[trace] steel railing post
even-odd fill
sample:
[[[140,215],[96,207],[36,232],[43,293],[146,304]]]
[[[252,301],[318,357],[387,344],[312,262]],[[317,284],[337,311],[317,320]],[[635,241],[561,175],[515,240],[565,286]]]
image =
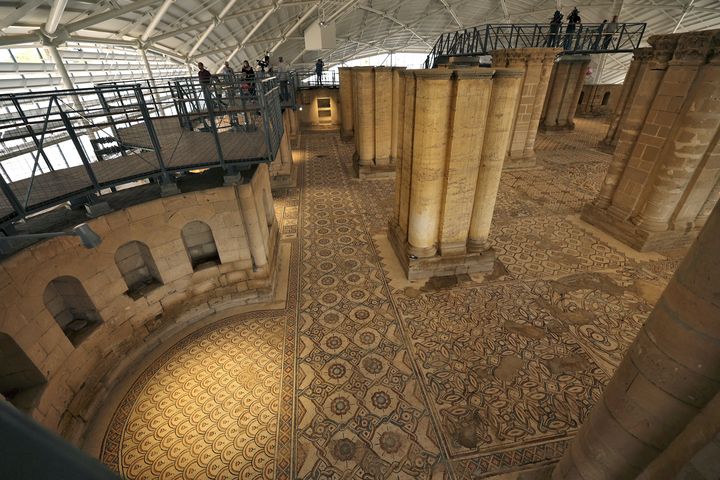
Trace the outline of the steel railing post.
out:
[[[161,173],[163,183],[168,183],[170,180],[167,170],[162,157],[162,148],[146,103],[144,98],[142,89],[139,85],[135,85],[133,88],[139,107],[155,153]]]

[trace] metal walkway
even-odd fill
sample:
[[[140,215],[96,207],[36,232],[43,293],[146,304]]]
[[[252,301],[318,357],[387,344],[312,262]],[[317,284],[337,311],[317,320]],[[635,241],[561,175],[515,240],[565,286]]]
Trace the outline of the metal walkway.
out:
[[[646,27],[646,23],[619,23],[613,32],[606,24],[581,24],[569,28],[568,24],[555,25],[547,24],[489,24],[442,34],[435,44],[424,64],[425,68],[433,68],[441,61],[453,57],[489,55],[492,50],[511,48],[562,48],[562,54],[589,54],[630,52],[639,47]]]
[[[283,133],[281,106],[290,88],[271,77],[249,80],[239,77],[216,77],[210,84],[201,84],[196,77],[182,77],[156,82],[121,83],[100,85],[95,88],[0,95],[0,230],[33,213],[59,205],[69,200],[96,202],[104,194],[138,181],[172,182],[176,174],[195,169],[219,167],[227,171],[237,171],[262,162],[271,162],[278,150]]]

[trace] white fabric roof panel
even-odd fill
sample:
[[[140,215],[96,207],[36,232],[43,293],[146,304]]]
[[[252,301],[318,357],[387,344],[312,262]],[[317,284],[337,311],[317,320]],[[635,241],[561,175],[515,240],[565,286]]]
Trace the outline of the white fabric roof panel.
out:
[[[327,65],[378,53],[401,52],[428,52],[439,35],[444,32],[486,23],[546,23],[559,2],[566,15],[574,5],[578,7],[583,21],[590,23],[600,22],[619,9],[621,21],[648,23],[646,35],[720,27],[720,2],[716,0],[588,0],[564,4],[559,0],[287,0],[241,0],[234,2],[222,20],[218,17],[230,2],[226,0],[110,0],[90,1],[68,0],[59,22],[57,37],[89,42],[110,42],[131,47],[138,47],[145,32],[165,3],[167,8],[144,45],[182,63],[202,61],[215,70],[233,52],[261,20],[266,19],[247,40],[232,62],[238,64],[245,59],[253,60],[277,45],[274,56],[284,56],[286,60],[311,61],[321,56]],[[54,0],[0,1],[0,43],[6,47],[19,42],[41,45],[39,30],[47,21]],[[303,30],[314,20],[336,20],[338,44],[332,50],[304,52]],[[602,82],[622,82],[630,55],[607,55],[602,71]],[[190,58],[187,57],[203,33],[214,24],[212,30]],[[84,27],[65,36],[64,29],[74,30],[79,26]],[[289,33],[304,16],[304,21]]]

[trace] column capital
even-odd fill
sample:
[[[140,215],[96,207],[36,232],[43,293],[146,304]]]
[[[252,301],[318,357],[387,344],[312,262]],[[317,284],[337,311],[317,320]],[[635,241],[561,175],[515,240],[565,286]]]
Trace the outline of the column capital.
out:
[[[453,70],[447,69],[441,69],[438,68],[434,69],[422,69],[413,71],[417,79],[421,78],[431,80],[445,80],[450,79],[452,74],[453,74]]]
[[[649,47],[641,47],[643,48],[638,48],[633,51],[633,60],[646,61],[652,57],[652,53],[653,49]]]
[[[672,58],[678,42],[678,34],[668,34],[666,35],[654,35],[649,38],[648,43],[652,46],[651,59],[650,57],[651,68],[655,70],[663,70],[667,68],[667,64]]]
[[[680,34],[677,43],[672,59],[669,63],[672,65],[697,65],[705,63],[711,51],[715,31],[701,31],[699,32],[691,32]]]
[[[502,78],[523,77],[524,75],[524,71],[519,69],[507,68],[499,68],[495,70],[494,77],[498,78]]]
[[[454,71],[455,78],[459,80],[471,79],[480,78],[484,78],[491,79],[494,75],[496,70],[492,68],[480,67],[470,67],[468,68],[459,69]]]

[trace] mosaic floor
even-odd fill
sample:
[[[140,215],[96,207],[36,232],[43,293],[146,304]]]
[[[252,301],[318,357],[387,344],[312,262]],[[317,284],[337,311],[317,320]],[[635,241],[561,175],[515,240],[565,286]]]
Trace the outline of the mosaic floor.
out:
[[[339,479],[482,478],[534,468],[557,461],[615,369],[680,258],[635,253],[579,221],[579,209],[595,195],[610,157],[592,149],[607,128],[600,121],[578,119],[576,133],[538,137],[538,168],[503,173],[491,240],[499,258],[492,274],[407,282],[397,274],[397,265],[385,241],[384,230],[392,209],[393,181],[356,181],[349,174],[353,147],[331,133],[304,136],[305,161],[298,165],[298,187],[274,192],[283,241],[292,246],[286,309],[261,311],[229,318],[194,332],[164,354],[140,374],[113,417],[103,445],[102,460],[126,478],[218,478]]]

